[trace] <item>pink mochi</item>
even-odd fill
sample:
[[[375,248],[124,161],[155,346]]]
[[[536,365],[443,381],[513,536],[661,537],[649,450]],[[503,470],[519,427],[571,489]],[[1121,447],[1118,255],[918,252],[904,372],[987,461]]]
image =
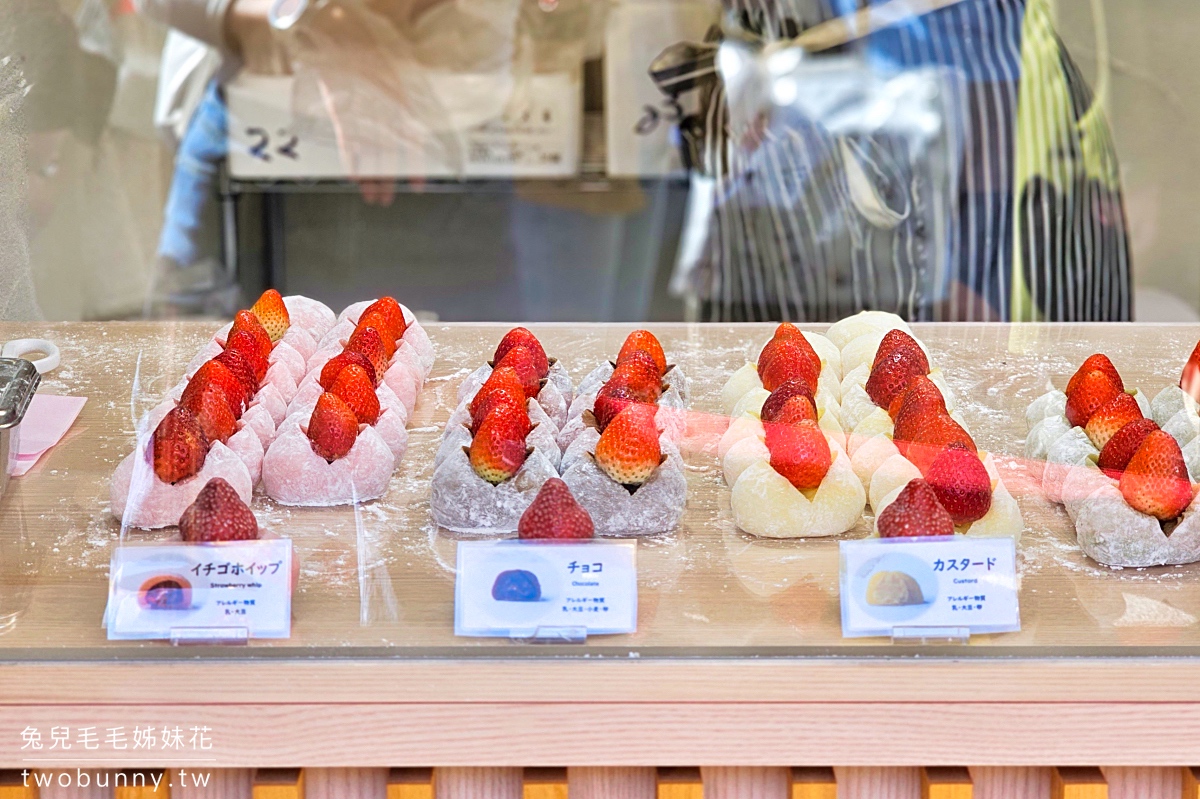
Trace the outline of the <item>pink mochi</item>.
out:
[[[301,426],[284,428],[268,450],[263,465],[263,483],[269,496],[283,504],[289,505],[322,507],[363,502],[378,498],[386,492],[396,462],[395,457],[381,436],[371,427],[362,428],[353,447],[345,457],[329,462],[315,453]]]
[[[213,478],[220,477],[228,481],[243,501],[249,504],[252,500],[253,482],[250,472],[242,458],[230,448],[218,442],[212,444],[200,473],[173,485],[164,482],[154,473],[149,453],[150,437],[147,436],[142,444],[123,460],[114,472],[111,483],[111,512],[127,526],[152,529],[175,525],[186,508],[192,504],[203,487]],[[248,431],[239,446],[257,438]]]

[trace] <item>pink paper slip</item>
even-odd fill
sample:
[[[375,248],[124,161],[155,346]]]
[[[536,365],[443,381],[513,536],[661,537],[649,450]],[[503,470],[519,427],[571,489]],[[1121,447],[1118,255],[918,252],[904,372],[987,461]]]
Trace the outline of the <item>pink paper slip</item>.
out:
[[[19,450],[9,473],[14,476],[24,475],[36,464],[43,454],[59,442],[74,423],[87,401],[86,397],[65,396],[42,394],[35,394],[20,425]]]

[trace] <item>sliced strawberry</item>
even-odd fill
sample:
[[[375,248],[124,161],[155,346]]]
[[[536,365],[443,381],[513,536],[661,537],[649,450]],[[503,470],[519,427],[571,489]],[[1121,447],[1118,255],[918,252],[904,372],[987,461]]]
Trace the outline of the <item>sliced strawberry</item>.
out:
[[[991,507],[992,491],[990,478],[978,455],[961,443],[955,441],[935,457],[925,474],[925,479],[956,524],[969,524],[984,517]]]
[[[877,519],[877,528],[881,538],[906,537],[951,536],[955,533],[954,522],[951,516],[941,504],[935,491],[925,480],[918,478],[911,481],[900,491],[895,500],[884,509]]]
[[[772,423],[765,426],[766,430],[765,442],[770,455],[770,466],[799,490],[815,489],[820,485],[832,464],[832,454],[824,434],[813,421],[803,421],[797,424],[786,424]],[[795,397],[790,402],[800,401]]]
[[[202,469],[210,444],[196,415],[185,407],[176,407],[166,414],[152,435],[152,452],[153,468],[159,479],[167,483],[175,484],[196,474]]]
[[[537,365],[533,354],[525,348],[519,346],[511,349],[495,364],[496,368],[507,367],[512,368],[520,379],[527,398],[536,398],[540,392],[541,388],[545,381],[539,374]]]
[[[1190,478],[1180,447],[1172,436],[1160,430],[1148,433],[1128,464],[1119,484],[1122,495],[1134,509],[1163,521],[1170,521],[1178,518],[1191,503],[1194,493]]]
[[[246,309],[236,314],[227,339],[240,332],[245,332],[253,337],[257,344],[259,352],[264,360],[269,360],[273,345],[270,336],[254,314]]]
[[[493,365],[499,363],[509,351],[519,346],[529,351],[539,378],[547,377],[550,367],[549,362],[543,347],[534,334],[524,327],[517,327],[506,333],[497,346],[492,361]]]
[[[524,411],[528,419],[527,402],[522,389],[518,388],[514,390],[500,386],[496,386],[488,390],[480,400],[478,404],[473,404],[472,409],[470,429],[473,435],[477,432],[480,424],[495,408],[506,407],[519,411]]]
[[[525,396],[524,385],[514,369],[510,367],[496,367],[490,374],[473,398],[469,409],[473,419],[483,419],[478,407],[487,399],[488,394],[494,389],[502,389],[518,396]]]
[[[403,336],[408,326],[402,307],[395,299],[388,295],[377,300],[365,309],[358,322],[358,326],[364,326],[364,320],[375,322],[380,324],[365,326],[376,326],[380,333],[386,337],[390,337],[393,342],[398,342]]]
[[[530,449],[525,442],[530,426],[528,417],[523,408],[497,407],[483,419],[469,446],[466,450],[473,470],[482,479],[493,484],[498,484],[515,476],[528,456]]]
[[[888,358],[892,353],[901,351],[906,353],[907,357],[917,363],[922,374],[928,374],[929,370],[928,358],[916,340],[910,334],[898,329],[894,329],[886,333],[877,349],[872,368]]]
[[[1149,433],[1160,429],[1158,424],[1151,419],[1139,418],[1127,424],[1111,437],[1101,450],[1097,464],[1101,470],[1111,478],[1119,480],[1133,456]]]
[[[260,297],[251,308],[251,312],[257,319],[267,333],[271,342],[278,342],[286,333],[290,326],[290,316],[285,304],[279,292],[274,289],[268,289]]]
[[[186,509],[178,522],[182,539],[188,543],[198,543],[257,540],[259,536],[257,521],[253,513],[240,498],[234,488],[222,478],[218,477],[212,479],[202,488],[193,504]]]
[[[315,452],[330,462],[341,458],[350,452],[357,438],[359,427],[359,422],[353,410],[341,399],[332,393],[326,392],[319,397],[309,422],[307,435]]]
[[[655,407],[642,404],[630,404],[621,410],[605,427],[596,446],[595,460],[600,469],[614,481],[623,485],[632,491],[647,481],[664,460],[659,441],[659,434],[655,420]]]
[[[947,414],[930,417],[922,424],[908,445],[904,454],[919,470],[924,476],[939,454],[953,444],[960,444],[972,453],[977,451],[976,445],[966,430]]]
[[[1120,391],[1124,391],[1123,380],[1115,367],[1106,355],[1097,353],[1088,357],[1068,382],[1065,392],[1068,396],[1072,394],[1081,379],[1091,371],[1099,371],[1108,377],[1111,383]]]
[[[635,330],[629,334],[623,343],[617,358],[617,363],[620,364],[630,352],[637,351],[644,352],[651,356],[659,370],[660,375],[665,374],[668,368],[666,357],[660,342],[653,334],[646,330]]]
[[[1115,434],[1127,424],[1144,417],[1136,400],[1130,395],[1121,391],[1092,414],[1085,427],[1085,433],[1097,449],[1102,449]]]
[[[235,418],[240,418],[248,404],[249,398],[245,384],[220,360],[214,359],[204,363],[190,379],[180,399],[180,404],[190,404],[190,394],[204,391],[210,386],[217,386],[225,395]]]
[[[565,482],[558,478],[550,478],[543,484],[533,502],[522,515],[518,524],[518,538],[525,540],[581,540],[593,538],[594,525],[590,515],[575,499]]]
[[[1065,414],[1071,426],[1085,427],[1092,415],[1122,391],[1102,370],[1093,370],[1073,380],[1075,389],[1067,395]]]
[[[386,373],[390,362],[390,357],[387,353],[382,336],[374,327],[357,327],[346,344],[345,351],[357,352],[363,355],[372,363],[377,381],[382,380],[382,376]]]
[[[873,367],[865,387],[866,392],[875,404],[888,410],[893,400],[907,388],[914,378],[928,374],[928,363],[919,349],[915,352],[901,347],[895,349],[884,358],[877,361]]]
[[[770,352],[764,353],[768,356],[758,362],[757,370],[764,387],[769,392],[773,391],[785,382],[797,379],[803,380],[815,395],[820,372],[819,359],[815,363],[808,353],[811,349],[806,340],[803,347],[796,339],[773,340]]]
[[[269,367],[268,359],[261,355],[261,342],[249,332],[242,330],[231,334],[226,343],[225,351],[236,352],[243,358],[251,369],[257,385],[264,379]]]
[[[193,413],[199,422],[206,438],[210,443],[214,441],[226,442],[236,431],[237,420],[234,416],[225,393],[217,385],[209,384],[204,388],[188,393],[186,399],[182,398],[180,405]]]
[[[331,390],[340,372],[349,365],[356,365],[362,368],[371,380],[373,385],[378,385],[379,380],[373,364],[366,356],[359,352],[346,350],[332,358],[325,364],[318,379],[318,383],[327,391]]]
[[[379,418],[380,404],[371,376],[364,368],[355,364],[348,364],[340,372],[329,392],[340,398],[351,408],[360,424],[374,425]]]
[[[764,423],[775,421],[786,403],[798,396],[805,397],[811,405],[814,421],[816,417],[816,405],[812,391],[805,380],[793,380],[784,383],[772,391],[770,395],[765,401],[760,411],[760,418]]]
[[[783,323],[777,328],[775,336],[764,346],[757,361],[760,378],[765,371],[772,372],[772,363],[779,354],[789,358],[799,356],[807,360],[809,369],[805,370],[806,375],[815,375],[809,381],[815,393],[816,387],[816,377],[821,373],[822,365],[819,357],[808,341],[798,329],[788,323]]]

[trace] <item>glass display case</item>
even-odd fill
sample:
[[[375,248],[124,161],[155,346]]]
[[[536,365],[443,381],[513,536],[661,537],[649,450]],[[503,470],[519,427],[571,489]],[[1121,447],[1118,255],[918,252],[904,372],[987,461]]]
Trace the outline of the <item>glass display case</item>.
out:
[[[1162,133],[1189,116],[1188,9],[1136,11],[1106,2],[999,1],[413,0],[14,0],[0,20],[0,400],[0,797],[69,796],[164,780],[178,796],[549,797],[935,797],[1200,796],[1192,683],[1199,653],[1200,301],[1187,210],[1194,193],[1187,139]]]

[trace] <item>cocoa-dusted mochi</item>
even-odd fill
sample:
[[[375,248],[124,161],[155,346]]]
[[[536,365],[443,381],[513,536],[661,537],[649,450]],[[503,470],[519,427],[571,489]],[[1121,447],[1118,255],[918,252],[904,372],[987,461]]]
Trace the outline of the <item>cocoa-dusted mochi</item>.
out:
[[[490,484],[475,473],[466,454],[459,448],[448,453],[435,470],[431,482],[431,512],[436,524],[456,532],[478,534],[493,534],[516,531],[520,517],[533,501],[545,481],[559,474],[554,466],[539,450],[532,453],[513,477],[496,485]]]
[[[667,458],[653,473],[648,481],[631,494],[624,486],[615,482],[599,468],[592,457],[600,436],[594,428],[588,428],[580,433],[563,455],[561,466],[564,480],[579,503],[592,517],[597,535],[654,535],[675,529],[686,507],[687,487],[682,459],[676,446],[665,436],[660,437],[660,448]]]
[[[557,428],[561,429],[568,419],[568,397],[573,395],[569,377],[563,367],[556,363],[551,367],[550,376],[538,395],[536,400]],[[474,397],[491,374],[493,368],[485,363],[469,375],[458,388],[458,402],[468,401]],[[565,384],[566,392],[562,391]]]
[[[1104,565],[1126,567],[1146,567],[1160,565],[1179,565],[1200,561],[1200,514],[1195,498],[1180,521],[1168,537],[1157,519],[1137,511],[1128,505],[1117,486],[1111,483],[1094,491],[1080,507],[1075,520],[1078,544],[1087,556]]]
[[[314,452],[310,441],[299,426],[289,426],[282,430],[266,453],[263,465],[263,483],[269,496],[285,505],[323,507],[363,502],[375,499],[385,494],[397,460],[380,435],[370,426],[363,427],[349,453],[345,457],[329,462]]]
[[[175,525],[185,509],[193,503],[201,490],[213,478],[220,477],[228,481],[243,501],[248,504],[252,501],[253,483],[250,472],[238,454],[219,442],[212,443],[200,473],[173,485],[160,480],[154,472],[149,454],[151,436],[146,436],[139,446],[119,464],[113,475],[111,483],[111,512],[127,526],[152,529]]]

